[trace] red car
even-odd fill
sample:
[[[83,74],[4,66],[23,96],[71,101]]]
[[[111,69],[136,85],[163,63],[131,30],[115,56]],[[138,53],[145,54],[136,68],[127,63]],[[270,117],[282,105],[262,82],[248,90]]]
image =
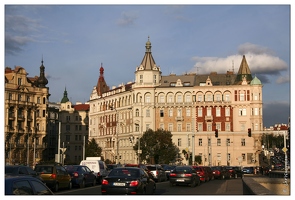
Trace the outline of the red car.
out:
[[[210,180],[210,178],[208,172],[205,168],[205,166],[192,166],[196,171],[200,178],[201,182],[206,182]]]
[[[212,166],[211,168],[213,172],[214,177],[215,179],[219,179],[223,180],[224,179],[228,179],[230,178],[230,174],[228,170],[227,170],[225,166]]]

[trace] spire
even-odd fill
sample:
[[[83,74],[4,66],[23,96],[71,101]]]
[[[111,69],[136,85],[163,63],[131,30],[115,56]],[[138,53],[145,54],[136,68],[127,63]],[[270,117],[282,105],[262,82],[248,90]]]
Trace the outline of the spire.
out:
[[[155,65],[156,67],[156,64],[153,58],[151,51],[151,43],[149,39],[149,35],[148,37],[148,41],[146,43],[146,50],[145,55],[141,63],[141,66],[143,66],[144,70],[152,70]]]
[[[102,65],[103,65],[101,62],[101,66],[99,72],[100,70],[100,74],[97,82],[96,89],[98,96],[100,96],[104,93],[109,90],[109,87],[108,87],[104,78],[104,69]]]
[[[45,75],[44,71],[45,73],[45,68],[43,64],[43,55],[42,58],[40,69],[40,75],[37,81],[38,86],[43,88],[44,87],[48,84],[48,80],[46,79]]]
[[[68,97],[67,96],[66,86],[65,88],[64,95],[61,101],[61,103],[65,103],[69,101]]]
[[[250,69],[247,63],[245,55],[244,54],[241,62],[240,67],[241,68],[239,68],[235,82],[235,84],[241,84],[246,77],[246,80],[248,84],[252,81],[252,77]]]

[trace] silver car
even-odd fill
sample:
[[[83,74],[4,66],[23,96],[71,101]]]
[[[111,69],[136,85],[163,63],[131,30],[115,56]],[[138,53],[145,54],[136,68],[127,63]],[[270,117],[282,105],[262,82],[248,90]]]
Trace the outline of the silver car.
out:
[[[162,167],[161,165],[146,165],[147,168],[153,176],[153,179],[157,182],[167,181],[167,177],[165,171]]]

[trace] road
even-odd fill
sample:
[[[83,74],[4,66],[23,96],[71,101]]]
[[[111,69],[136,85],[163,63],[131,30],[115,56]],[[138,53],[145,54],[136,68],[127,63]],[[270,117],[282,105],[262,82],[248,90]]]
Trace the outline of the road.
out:
[[[192,188],[188,186],[170,186],[169,181],[157,183],[157,187],[155,195],[243,195],[243,186],[241,177],[236,179],[220,180],[212,180],[208,182],[203,183],[199,186]],[[98,185],[93,187],[79,188],[74,188],[71,190],[62,190],[54,194],[56,195],[101,195],[100,187],[102,186]]]

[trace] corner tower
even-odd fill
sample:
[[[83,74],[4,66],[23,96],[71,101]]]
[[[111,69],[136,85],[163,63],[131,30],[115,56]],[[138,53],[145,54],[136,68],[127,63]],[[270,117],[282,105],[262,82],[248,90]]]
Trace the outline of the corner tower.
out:
[[[151,48],[151,43],[148,36],[148,40],[146,43],[146,51],[141,63],[140,66],[136,67],[135,76],[135,83],[133,86],[133,88],[140,87],[154,87],[160,85],[161,75],[160,67],[156,65],[156,64],[152,55]]]

